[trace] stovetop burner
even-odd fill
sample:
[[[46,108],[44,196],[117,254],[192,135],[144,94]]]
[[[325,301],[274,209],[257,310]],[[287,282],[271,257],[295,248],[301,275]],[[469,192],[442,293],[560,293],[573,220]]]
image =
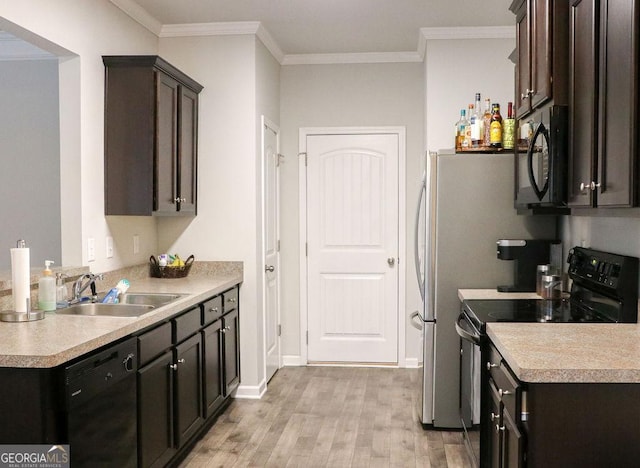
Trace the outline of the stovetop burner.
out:
[[[599,323],[614,322],[609,318],[595,311],[573,304],[568,300],[547,301],[543,300],[518,300],[465,300],[465,308],[469,317],[479,331],[483,332],[487,322],[546,322],[567,323],[584,322]]]

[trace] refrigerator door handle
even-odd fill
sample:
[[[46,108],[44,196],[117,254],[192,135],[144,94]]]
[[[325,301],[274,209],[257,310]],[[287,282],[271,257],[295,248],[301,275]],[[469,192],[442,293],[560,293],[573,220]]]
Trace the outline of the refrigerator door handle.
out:
[[[421,277],[420,268],[419,234],[420,222],[420,216],[422,209],[422,205],[423,201],[426,197],[426,170],[423,179],[417,202],[414,229],[414,260],[416,275],[422,300],[424,303],[425,297],[425,279]],[[426,258],[424,260],[426,263]]]
[[[414,311],[410,316],[410,322],[413,327],[421,331],[423,330],[423,324],[418,311]],[[418,320],[415,319],[418,318]]]

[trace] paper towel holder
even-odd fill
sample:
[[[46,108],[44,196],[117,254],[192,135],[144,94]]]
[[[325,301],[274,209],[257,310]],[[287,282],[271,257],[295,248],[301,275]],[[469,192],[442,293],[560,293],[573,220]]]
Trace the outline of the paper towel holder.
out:
[[[5,322],[25,322],[41,320],[45,318],[45,312],[40,310],[32,311],[30,307],[30,300],[28,297],[26,300],[26,306],[27,312],[17,312],[12,310],[8,310],[0,312],[0,321]]]

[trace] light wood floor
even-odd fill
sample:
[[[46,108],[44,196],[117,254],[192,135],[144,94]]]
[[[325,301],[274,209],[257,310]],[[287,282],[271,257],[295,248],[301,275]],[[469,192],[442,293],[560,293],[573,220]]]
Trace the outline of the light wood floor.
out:
[[[414,369],[321,367],[288,367],[279,370],[269,384],[265,396],[260,400],[234,400],[229,407],[183,462],[180,468],[211,467],[379,467],[469,467],[460,432],[425,431],[418,422],[414,409],[415,389],[418,371]]]

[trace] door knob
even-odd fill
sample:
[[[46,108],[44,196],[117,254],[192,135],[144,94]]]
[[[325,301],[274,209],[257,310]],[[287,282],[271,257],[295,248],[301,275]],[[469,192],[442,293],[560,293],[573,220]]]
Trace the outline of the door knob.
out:
[[[275,271],[275,267],[272,265],[268,265],[270,266],[265,266],[265,272],[273,272]]]
[[[389,257],[387,260],[388,265],[391,267],[393,267],[395,263],[395,258],[393,257]]]

